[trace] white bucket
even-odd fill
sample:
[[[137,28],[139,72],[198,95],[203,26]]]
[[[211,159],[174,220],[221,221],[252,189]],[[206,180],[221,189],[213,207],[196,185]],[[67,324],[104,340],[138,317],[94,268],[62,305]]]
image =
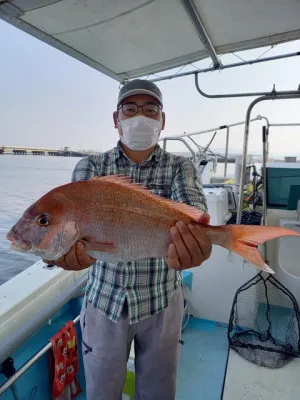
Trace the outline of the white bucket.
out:
[[[204,193],[206,197],[208,209],[208,212],[210,216],[210,225],[223,225],[227,223],[231,216],[231,214],[228,209],[228,193],[226,189],[222,188],[204,188]]]

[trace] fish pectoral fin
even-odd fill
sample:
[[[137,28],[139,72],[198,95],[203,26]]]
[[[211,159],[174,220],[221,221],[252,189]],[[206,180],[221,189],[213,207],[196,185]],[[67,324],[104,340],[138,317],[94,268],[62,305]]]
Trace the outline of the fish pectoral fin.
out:
[[[114,242],[104,241],[103,242],[99,241],[92,241],[85,238],[81,240],[84,242],[85,249],[88,251],[95,251],[112,253],[116,250],[116,246],[115,246]]]

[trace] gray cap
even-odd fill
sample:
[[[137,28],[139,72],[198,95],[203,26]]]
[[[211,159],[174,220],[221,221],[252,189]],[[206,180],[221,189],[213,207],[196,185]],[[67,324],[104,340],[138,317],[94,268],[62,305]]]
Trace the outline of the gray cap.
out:
[[[126,98],[137,94],[147,94],[152,96],[157,99],[160,103],[162,106],[163,104],[162,95],[160,90],[157,85],[156,86],[153,82],[146,80],[136,79],[126,83],[120,90],[119,93],[117,106],[119,106],[122,101]]]

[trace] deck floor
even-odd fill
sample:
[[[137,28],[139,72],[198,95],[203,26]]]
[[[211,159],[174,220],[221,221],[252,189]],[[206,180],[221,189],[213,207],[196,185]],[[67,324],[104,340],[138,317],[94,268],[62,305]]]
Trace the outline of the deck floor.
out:
[[[217,323],[200,319],[191,318],[188,325],[182,335],[183,344],[181,354],[178,375],[176,400],[300,400],[300,359],[293,360],[290,364],[277,370],[272,370],[257,366],[247,361],[232,350],[228,351],[227,327]],[[50,399],[49,384],[48,357],[45,355],[35,364],[17,381],[16,390],[25,399]],[[40,348],[46,337],[49,337],[49,329],[56,331],[63,322],[60,317],[53,321],[53,325],[44,327],[47,332],[41,330],[37,335],[33,335],[24,346],[24,352],[15,351],[17,369],[32,355],[32,351],[36,352],[36,348]],[[82,362],[80,357],[80,370],[78,376],[82,384],[83,392],[76,399],[81,400],[86,399],[84,391],[84,374]],[[2,395],[3,400],[13,400],[12,392],[9,390]]]
[[[182,338],[184,342],[182,349],[178,374],[177,393],[176,400],[220,400],[222,397],[222,393],[228,354],[228,350],[227,327],[219,325],[213,322],[200,319],[196,319],[192,318],[183,333]]]
[[[276,369],[271,369],[258,366],[246,360],[233,350],[230,350],[230,353],[225,384],[223,400],[238,400],[242,399],[249,400],[300,400],[300,359],[295,359],[282,368]]]
[[[182,346],[178,375],[176,400],[221,400],[225,375],[228,353],[227,327],[219,325],[214,322],[193,318],[191,318],[188,325],[181,336],[184,343]],[[78,396],[78,400],[84,400],[86,395],[82,394]]]

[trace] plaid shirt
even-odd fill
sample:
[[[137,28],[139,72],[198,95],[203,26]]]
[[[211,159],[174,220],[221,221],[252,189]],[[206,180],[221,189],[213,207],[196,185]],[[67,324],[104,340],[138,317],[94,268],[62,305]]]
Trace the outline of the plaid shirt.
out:
[[[181,282],[181,273],[167,266],[163,258],[151,258],[151,259],[115,264],[98,261],[89,268],[89,276],[86,291],[87,300],[113,321],[118,321],[125,300],[127,298],[129,323],[135,323],[163,310],[167,306],[174,291]],[[158,144],[148,159],[141,163],[135,163],[125,156],[119,141],[117,146],[110,151],[94,156],[89,156],[80,160],[73,171],[72,181],[87,180],[92,177],[116,174],[125,175],[147,187],[154,193],[164,197],[198,207],[203,212],[207,211],[206,199],[202,190],[201,176],[192,161],[163,151]]]

